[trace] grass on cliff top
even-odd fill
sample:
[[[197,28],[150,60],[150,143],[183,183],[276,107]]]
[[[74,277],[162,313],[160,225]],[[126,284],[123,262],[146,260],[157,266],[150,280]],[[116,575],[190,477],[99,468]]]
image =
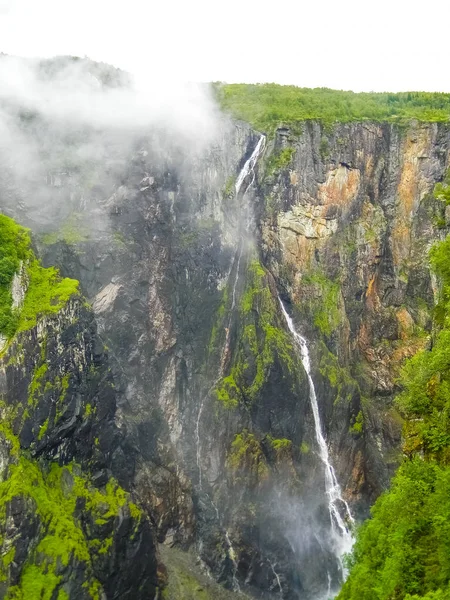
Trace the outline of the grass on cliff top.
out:
[[[261,131],[269,133],[282,124],[290,124],[301,121],[312,120],[319,120],[325,123],[371,120],[376,121],[404,121],[415,119],[426,122],[450,121],[450,94],[445,93],[415,92],[385,93],[341,91],[324,88],[304,88],[274,84],[215,84],[214,88],[221,107],[235,117],[248,122]]]
[[[29,231],[4,215],[0,215],[0,334],[10,339],[16,332],[29,329],[35,325],[39,316],[50,314],[58,312],[71,296],[78,292],[78,281],[67,278],[62,279],[56,269],[42,267],[32,251]],[[24,271],[23,281],[27,282],[27,289],[22,306],[14,308],[11,288],[15,274],[19,272],[22,264]]]
[[[403,434],[403,462],[393,479],[391,489],[379,498],[372,509],[372,517],[360,528],[349,563],[350,573],[339,596],[338,600],[449,600],[450,594],[450,235],[446,240],[435,245],[430,254],[430,263],[441,283],[440,299],[435,315],[435,332],[432,349],[420,351],[405,364],[401,380],[403,390],[397,399],[397,404],[405,419]],[[447,181],[439,193],[448,193],[450,185]]]

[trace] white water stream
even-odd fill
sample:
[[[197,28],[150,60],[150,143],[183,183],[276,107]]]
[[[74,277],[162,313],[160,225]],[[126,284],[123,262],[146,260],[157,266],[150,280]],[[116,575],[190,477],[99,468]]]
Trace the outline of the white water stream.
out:
[[[311,368],[309,352],[306,340],[296,330],[292,320],[287,312],[281,299],[278,297],[285,320],[299,350],[301,360],[307,376],[309,385],[309,393],[315,428],[315,434],[319,449],[319,455],[324,467],[325,485],[331,524],[331,536],[333,551],[339,563],[343,579],[346,575],[342,562],[343,555],[351,550],[353,543],[353,538],[351,530],[351,525],[354,521],[347,503],[342,497],[342,493],[329,457],[327,445],[323,434],[318,405],[315,389],[311,374]],[[329,587],[331,586],[331,581],[328,573]]]
[[[262,134],[253,152],[250,157],[245,163],[238,176],[235,186],[235,194],[237,198],[244,181],[251,171],[253,177],[252,180],[247,187],[246,190],[253,184],[255,176],[254,169],[259,158],[261,153],[264,151],[266,138]]]
[[[202,484],[201,457],[200,424],[205,400],[212,388],[214,388],[218,380],[223,376],[223,372],[229,347],[232,318],[236,303],[236,295],[240,272],[240,266],[243,253],[245,240],[241,227],[239,227],[240,237],[236,268],[232,291],[232,300],[229,312],[229,317],[226,329],[226,335],[224,347],[222,351],[219,374],[213,385],[203,397],[200,404],[196,422],[195,436],[196,438],[196,459],[198,471],[199,483],[199,488],[203,491]],[[253,183],[255,178],[255,174],[254,169],[260,156],[264,150],[266,138],[262,134],[259,140],[249,159],[245,163],[237,178],[235,186],[235,197],[237,198],[241,190],[243,183],[251,173],[252,177],[251,181],[244,190],[243,199]],[[225,528],[225,538],[228,549],[228,556],[233,565],[233,590],[240,593],[240,587],[236,576],[238,567],[236,559],[236,554],[231,542],[228,531]],[[248,210],[245,221],[245,232],[248,231],[250,224],[250,214]],[[215,510],[219,523],[221,523],[218,509],[208,494],[206,494]],[[281,590],[278,575],[274,572]]]

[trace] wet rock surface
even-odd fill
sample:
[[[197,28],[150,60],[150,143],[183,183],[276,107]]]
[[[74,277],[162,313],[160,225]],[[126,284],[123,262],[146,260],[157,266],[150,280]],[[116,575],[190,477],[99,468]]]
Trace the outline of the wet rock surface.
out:
[[[1,416],[0,444],[2,479],[0,483],[1,541],[2,563],[0,597],[40,597],[42,593],[71,598],[154,598],[158,584],[156,569],[156,549],[150,522],[119,485],[117,480],[127,487],[133,475],[132,456],[125,456],[122,444],[124,436],[115,423],[116,401],[112,377],[103,345],[97,335],[92,311],[85,307],[81,299],[73,298],[58,314],[41,318],[33,329],[17,334],[2,356],[0,376]]]

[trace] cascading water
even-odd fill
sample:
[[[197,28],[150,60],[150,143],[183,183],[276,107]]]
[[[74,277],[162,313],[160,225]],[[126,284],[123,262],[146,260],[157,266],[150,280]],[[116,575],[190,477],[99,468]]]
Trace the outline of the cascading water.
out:
[[[222,377],[225,366],[227,354],[229,349],[230,334],[232,319],[236,304],[237,289],[239,280],[241,260],[245,245],[245,234],[248,230],[250,226],[250,212],[248,209],[245,221],[240,220],[239,231],[240,238],[238,251],[235,259],[236,267],[232,293],[232,299],[226,331],[225,343],[222,351],[219,375],[207,393],[203,397],[200,404],[196,422],[196,428],[195,432],[196,440],[196,458],[198,473],[199,488],[203,492],[201,465],[201,451],[200,430],[201,418],[205,400],[209,393],[215,386],[218,380]],[[244,198],[248,190],[253,184],[255,177],[254,169],[260,156],[264,150],[266,137],[262,134],[255,148],[250,157],[245,163],[238,176],[235,186],[235,197],[238,198],[240,192],[243,184],[249,175],[252,174],[252,179],[245,188],[242,198]],[[236,554],[231,542],[228,531],[225,529],[225,538],[228,549],[228,556],[233,566],[233,590],[240,593],[240,587],[236,576],[238,567],[236,559]],[[215,510],[219,523],[221,522],[218,509],[210,497],[209,494],[205,493]],[[281,587],[278,576],[275,574],[279,585],[281,591]],[[243,230],[242,227],[242,222],[246,223]]]
[[[269,560],[269,564],[271,568],[271,569],[276,580],[279,591],[279,594],[282,595],[283,593],[283,589],[282,587],[280,578],[277,572],[276,572],[274,564],[270,561]]]
[[[243,183],[251,171],[253,177],[251,182],[247,187],[247,189],[253,184],[255,175],[254,169],[260,156],[264,150],[266,138],[262,134],[253,152],[250,157],[245,163],[238,176],[235,186],[235,193],[237,198]]]
[[[224,346],[222,351],[219,375],[208,392],[215,386],[218,380],[222,377],[228,351],[230,339],[231,323],[236,303],[236,293],[239,280],[241,259],[244,247],[243,233],[240,227],[240,240],[237,254],[233,264],[236,263],[235,275],[232,292],[232,299],[226,331],[226,336]],[[253,152],[242,168],[237,178],[235,186],[235,197],[237,198],[244,182],[251,172],[252,180],[247,186],[244,192],[243,197],[254,182],[255,174],[254,170],[260,156],[264,150],[266,139],[264,135],[261,135]],[[199,408],[196,424],[196,459],[199,477],[199,486],[202,488],[200,460],[201,456],[200,449],[200,423],[206,394],[202,399]],[[250,220],[246,219],[245,231],[248,231]]]
[[[328,507],[331,524],[331,534],[332,548],[340,567],[343,579],[346,575],[342,562],[342,555],[351,550],[353,542],[351,527],[354,521],[347,503],[342,497],[342,493],[333,468],[330,461],[327,445],[322,430],[316,393],[311,374],[311,368],[309,352],[306,340],[297,332],[291,318],[287,312],[281,299],[278,297],[285,320],[299,350],[300,357],[308,379],[311,405],[315,428],[315,434],[319,449],[319,456],[324,466],[325,482],[325,487],[328,499]],[[331,580],[328,572],[329,590],[331,587]]]
[[[241,258],[243,253],[245,240],[244,235],[248,230],[250,226],[250,211],[247,210],[247,215],[245,221],[245,227],[243,232],[240,220],[239,233],[240,237],[235,277],[232,293],[232,302],[229,313],[228,325],[226,328],[226,337],[221,360],[221,374],[223,371],[229,347],[231,324],[233,314],[236,302],[236,292],[239,279]],[[261,135],[256,146],[248,160],[246,161],[237,178],[235,186],[235,197],[238,198],[241,189],[244,182],[251,173],[252,179],[248,184],[244,191],[243,198],[244,198],[248,190],[252,185],[255,178],[255,167],[259,158],[263,152],[265,147],[265,136]]]

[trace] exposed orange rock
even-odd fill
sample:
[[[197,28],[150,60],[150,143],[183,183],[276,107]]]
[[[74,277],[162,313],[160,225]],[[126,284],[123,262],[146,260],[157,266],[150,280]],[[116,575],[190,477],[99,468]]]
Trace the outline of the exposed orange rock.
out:
[[[402,308],[396,312],[396,316],[399,323],[400,338],[404,340],[411,336],[413,329],[414,325],[414,321],[409,313],[406,308]]]
[[[371,310],[375,311],[379,309],[381,305],[379,297],[377,291],[377,275],[374,275],[370,280],[365,294],[366,300],[366,306]]]
[[[291,170],[289,174],[290,174],[290,181],[291,185],[297,185],[298,183],[298,175],[295,171]]]
[[[326,205],[331,204],[336,204],[342,206],[349,206],[356,196],[359,190],[360,182],[360,171],[357,169],[350,169],[342,165],[335,169],[329,171],[326,182],[318,187],[318,197],[321,203]]]
[[[361,494],[361,490],[365,482],[364,465],[364,459],[361,451],[358,451],[354,459],[354,465],[352,470],[351,479],[349,483],[344,491],[343,496],[346,501],[355,501],[359,498]]]
[[[424,196],[431,188],[421,168],[421,162],[427,159],[431,145],[431,129],[427,127],[420,127],[412,131],[406,136],[401,154],[402,158],[402,167],[400,181],[398,187],[397,207],[392,234],[392,241],[394,264],[399,267],[409,255],[411,243],[411,223],[420,203]]]

